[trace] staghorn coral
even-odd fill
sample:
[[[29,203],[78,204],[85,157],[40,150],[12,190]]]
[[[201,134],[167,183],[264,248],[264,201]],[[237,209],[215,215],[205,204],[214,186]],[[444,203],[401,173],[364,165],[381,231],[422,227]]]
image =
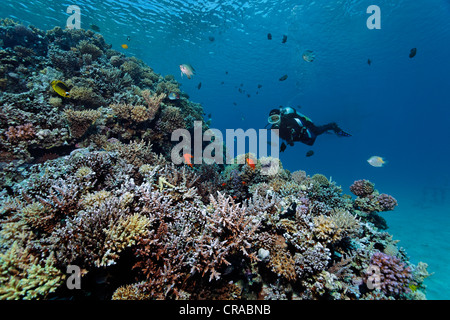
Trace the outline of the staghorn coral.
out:
[[[150,95],[150,91],[148,90],[143,90],[142,92],[142,96],[146,102],[149,114],[149,119],[154,119],[155,116],[159,109],[161,102],[165,99],[166,95],[165,93],[155,94],[154,93],[151,97]]]
[[[28,248],[21,248],[16,242],[4,253],[0,253],[0,299],[14,300],[17,299],[29,299],[44,298],[50,293],[56,290],[64,279],[64,275],[54,266],[55,261],[51,253],[44,261],[40,262],[38,258],[29,252]]]
[[[15,142],[32,140],[35,136],[36,134],[34,126],[30,123],[27,123],[27,124],[15,126],[10,126],[8,130],[8,131],[5,132],[5,136],[6,134],[8,140],[15,143]]]

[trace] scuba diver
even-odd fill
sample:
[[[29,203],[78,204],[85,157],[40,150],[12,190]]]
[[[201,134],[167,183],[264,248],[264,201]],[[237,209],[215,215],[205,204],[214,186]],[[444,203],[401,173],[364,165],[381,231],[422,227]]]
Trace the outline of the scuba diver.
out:
[[[270,111],[268,121],[271,126],[271,129],[279,129],[279,137],[287,142],[289,146],[293,146],[295,142],[299,141],[307,145],[312,146],[316,140],[317,136],[322,134],[331,130],[337,135],[341,137],[349,137],[352,135],[346,132],[345,132],[334,122],[320,126],[316,126],[309,118],[298,112],[293,108],[280,106],[280,109],[274,109]],[[283,152],[286,148],[286,144],[283,142],[280,148],[280,152]]]

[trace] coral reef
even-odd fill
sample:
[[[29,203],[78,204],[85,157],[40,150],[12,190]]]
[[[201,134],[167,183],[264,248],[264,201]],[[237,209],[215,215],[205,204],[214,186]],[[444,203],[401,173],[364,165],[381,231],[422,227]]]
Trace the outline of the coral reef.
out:
[[[322,174],[307,175],[305,171],[291,172],[283,168],[281,160],[268,157],[258,158],[250,153],[239,155],[227,166],[211,163],[175,165],[169,161],[171,148],[170,132],[179,128],[193,130],[194,120],[202,120],[203,110],[200,104],[189,101],[172,76],[160,76],[138,59],[128,57],[112,49],[99,34],[84,30],[64,30],[58,27],[46,32],[7,20],[0,20],[0,39],[5,43],[1,52],[0,85],[0,162],[2,166],[0,200],[0,299],[7,299],[267,299],[421,299],[425,297],[424,279],[429,276],[425,263],[411,264],[404,251],[383,228],[377,213],[394,209],[397,204],[395,199],[374,189],[374,184],[364,180],[356,181],[350,188],[357,198],[343,194],[343,189]],[[69,290],[65,283],[68,264],[80,267],[82,290]],[[58,96],[49,84],[54,79],[62,81],[70,88],[69,97]],[[379,269],[378,287],[371,286],[374,267]],[[171,92],[180,93],[181,99],[171,100],[166,97]],[[7,77],[13,71],[20,80],[15,84]]]

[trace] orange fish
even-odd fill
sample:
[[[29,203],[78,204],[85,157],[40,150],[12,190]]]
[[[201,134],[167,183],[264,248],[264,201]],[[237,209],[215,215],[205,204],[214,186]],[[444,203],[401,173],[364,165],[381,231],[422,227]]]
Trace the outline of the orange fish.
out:
[[[128,49],[128,45],[127,44],[123,44],[120,46],[124,49]]]
[[[222,183],[222,186],[225,186],[226,184],[227,183]]]
[[[255,160],[253,160],[249,158],[247,158],[246,161],[249,166],[254,170],[256,165],[254,161]]]
[[[194,157],[190,154],[187,153],[183,155],[184,159],[186,164],[192,168],[193,166],[193,165],[190,159]]]
[[[241,184],[246,185],[246,182],[244,181],[241,182],[243,183]]]

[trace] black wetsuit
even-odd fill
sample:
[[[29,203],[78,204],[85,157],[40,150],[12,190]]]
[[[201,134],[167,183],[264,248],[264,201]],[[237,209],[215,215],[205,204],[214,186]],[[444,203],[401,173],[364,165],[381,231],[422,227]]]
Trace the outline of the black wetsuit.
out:
[[[281,139],[285,140],[288,144],[292,146],[294,142],[300,141],[312,147],[318,135],[322,134],[330,130],[334,131],[337,135],[342,135],[344,132],[340,129],[336,123],[331,123],[320,126],[316,126],[310,119],[303,115],[298,113],[294,108],[287,107],[287,108],[280,108],[281,116],[280,124],[272,125],[272,129],[279,129],[279,135]]]

